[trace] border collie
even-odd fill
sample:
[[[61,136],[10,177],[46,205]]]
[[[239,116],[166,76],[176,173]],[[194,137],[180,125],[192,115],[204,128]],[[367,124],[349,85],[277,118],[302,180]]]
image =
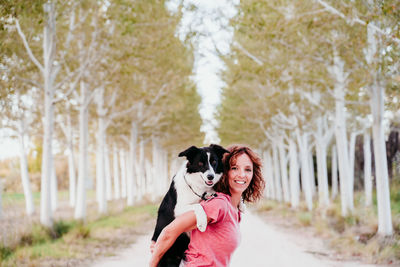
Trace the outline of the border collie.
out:
[[[224,153],[230,152],[218,145],[212,144],[208,147],[199,148],[192,146],[178,154],[181,157],[186,157],[186,160],[173,178],[169,189],[162,201],[159,208],[155,230],[151,241],[156,241],[163,228],[173,221],[175,217],[187,211],[194,209],[197,215],[196,209],[191,205],[198,203],[211,197],[215,194],[213,187],[219,180],[223,172],[222,158]],[[184,259],[184,252],[187,248],[190,240],[187,234],[183,233],[177,239],[170,249],[164,255],[160,261],[159,266],[163,267],[170,266],[179,266],[182,259]]]

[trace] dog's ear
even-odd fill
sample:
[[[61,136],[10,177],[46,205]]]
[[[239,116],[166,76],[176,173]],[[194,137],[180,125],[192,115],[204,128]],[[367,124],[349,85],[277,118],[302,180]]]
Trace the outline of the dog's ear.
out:
[[[225,153],[229,153],[229,151],[222,147],[222,146],[214,144],[212,144],[211,143],[210,148],[213,149],[220,159],[221,158],[222,158]]]
[[[192,146],[187,149],[181,152],[180,152],[178,156],[181,157],[185,156],[190,162],[192,158],[193,159],[194,156],[198,153],[200,149],[195,146]]]

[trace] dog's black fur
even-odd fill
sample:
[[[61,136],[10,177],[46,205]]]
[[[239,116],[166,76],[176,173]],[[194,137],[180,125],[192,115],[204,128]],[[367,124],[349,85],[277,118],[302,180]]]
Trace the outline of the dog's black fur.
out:
[[[181,168],[173,178],[169,189],[162,201],[159,207],[157,221],[152,240],[156,241],[162,230],[179,215],[188,210],[191,204],[199,203],[203,197],[203,199],[215,193],[212,188],[219,180],[223,172],[222,158],[224,153],[229,153],[226,149],[218,145],[211,144],[209,147],[198,148],[193,146],[179,153],[179,157],[185,156],[187,160]],[[178,267],[182,259],[184,259],[184,252],[187,248],[190,240],[187,234],[183,233],[177,239],[170,249],[164,255],[160,261],[159,266],[164,267]]]

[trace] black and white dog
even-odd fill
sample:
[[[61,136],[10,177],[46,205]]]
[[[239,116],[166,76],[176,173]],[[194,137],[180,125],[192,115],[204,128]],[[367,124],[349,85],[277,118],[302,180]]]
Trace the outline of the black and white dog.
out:
[[[218,145],[212,144],[208,147],[198,148],[193,146],[179,153],[179,157],[185,157],[187,159],[173,178],[169,189],[162,201],[159,208],[155,230],[151,241],[156,241],[163,228],[173,221],[175,217],[183,213],[192,209],[193,204],[199,203],[202,199],[205,200],[216,193],[212,188],[219,180],[223,172],[222,158],[224,153],[230,152]],[[188,235],[185,233],[180,235],[170,249],[164,255],[158,266],[179,266],[182,259],[184,259],[184,252],[187,248],[190,241]]]

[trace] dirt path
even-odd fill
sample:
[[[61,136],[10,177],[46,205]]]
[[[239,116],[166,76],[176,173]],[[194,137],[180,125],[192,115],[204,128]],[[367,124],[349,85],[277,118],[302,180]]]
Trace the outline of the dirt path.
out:
[[[309,252],[309,246],[301,247],[299,240],[296,241],[294,236],[286,233],[282,230],[267,224],[259,218],[251,213],[246,213],[241,224],[242,241],[239,247],[236,251],[232,258],[231,267],[241,267],[245,266],[252,267],[263,267],[267,266],[280,267],[342,267],[349,267],[356,266],[365,267],[378,265],[368,265],[357,262],[349,262],[329,260],[327,256],[320,256],[325,253],[319,253],[315,251],[311,253]],[[116,256],[101,259],[90,266],[94,267],[135,266],[135,267],[148,266],[150,255],[149,248],[150,234],[142,236],[134,245],[122,251],[116,252]],[[310,240],[304,240],[305,243]]]

